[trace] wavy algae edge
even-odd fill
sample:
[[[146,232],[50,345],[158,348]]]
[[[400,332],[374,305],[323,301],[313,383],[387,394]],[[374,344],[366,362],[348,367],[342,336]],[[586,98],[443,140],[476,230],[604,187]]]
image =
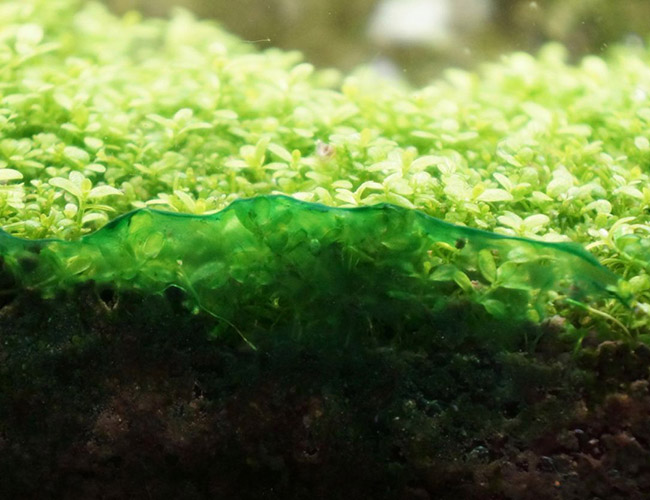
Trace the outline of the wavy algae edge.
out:
[[[350,328],[361,323],[376,322],[399,329],[412,327],[462,300],[472,302],[500,321],[540,320],[546,317],[549,303],[561,297],[585,308],[588,301],[614,297],[627,306],[629,298],[620,292],[619,279],[578,244],[545,242],[496,234],[445,222],[414,210],[387,204],[353,208],[337,208],[298,200],[284,195],[269,195],[237,200],[219,212],[208,215],[181,214],[150,209],[138,209],[119,216],[100,229],[73,242],[54,239],[26,240],[0,232],[0,251],[3,275],[9,275],[15,286],[40,291],[46,298],[85,282],[124,290],[158,294],[174,286],[184,291],[190,303],[238,331],[263,326],[290,325],[294,328]]]

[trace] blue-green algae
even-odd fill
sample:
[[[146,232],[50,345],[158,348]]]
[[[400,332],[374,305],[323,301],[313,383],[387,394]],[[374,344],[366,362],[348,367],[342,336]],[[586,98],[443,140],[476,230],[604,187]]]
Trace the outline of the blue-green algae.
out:
[[[236,328],[238,324],[287,322],[303,324],[318,321],[336,328],[353,318],[395,322],[408,321],[408,316],[440,312],[451,303],[467,299],[484,307],[488,314],[501,319],[542,319],[555,299],[563,297],[580,303],[614,296],[625,303],[619,289],[619,278],[578,245],[571,243],[551,243],[495,234],[447,223],[418,211],[387,204],[356,208],[334,208],[277,195],[238,200],[220,212],[208,215],[190,215],[146,209],[136,210],[114,219],[103,228],[76,241],[51,239],[27,240],[0,233],[0,249],[5,273],[10,273],[18,286],[39,290],[46,298],[83,282],[156,294],[174,286],[184,290],[192,305],[207,312]]]

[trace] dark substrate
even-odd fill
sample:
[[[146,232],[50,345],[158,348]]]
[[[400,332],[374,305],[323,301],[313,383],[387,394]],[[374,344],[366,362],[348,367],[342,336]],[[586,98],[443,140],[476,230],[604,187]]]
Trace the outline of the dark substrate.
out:
[[[181,293],[172,289],[164,296],[121,295],[89,286],[47,301],[29,292],[3,297],[0,313],[0,498],[141,499],[303,499],[645,499],[650,498],[650,349],[642,345],[589,340],[574,354],[575,345],[558,340],[557,325],[521,326],[521,344],[502,349],[485,340],[504,327],[481,318],[481,336],[474,335],[471,307],[453,309],[411,335],[395,337],[374,327],[372,336],[353,338],[332,332],[289,334],[276,326],[272,335],[254,335],[255,352],[232,332],[211,339],[214,319],[185,310]]]

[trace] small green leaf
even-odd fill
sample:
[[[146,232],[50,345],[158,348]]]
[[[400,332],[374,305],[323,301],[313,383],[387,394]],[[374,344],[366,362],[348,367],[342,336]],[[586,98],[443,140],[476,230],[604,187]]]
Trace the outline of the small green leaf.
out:
[[[416,207],[406,198],[396,193],[388,193],[386,197],[387,201],[394,204],[408,208],[413,209]]]
[[[174,126],[174,122],[171,120],[160,115],[156,114],[150,114],[146,116],[147,119],[160,125],[167,129],[168,129]]]
[[[86,209],[91,210],[100,210],[106,212],[114,212],[115,208],[111,206],[107,205],[98,204],[94,203],[91,203],[86,205]]]
[[[467,293],[471,293],[475,291],[471,281],[467,275],[463,271],[457,270],[453,278],[456,283],[461,289]]]
[[[106,185],[102,185],[93,188],[90,190],[87,197],[90,199],[95,199],[105,197],[111,195],[124,195],[121,191],[111,186]]]
[[[522,223],[525,228],[531,231],[535,231],[548,224],[550,221],[549,217],[543,214],[535,214],[525,218]]]
[[[141,250],[145,257],[150,258],[156,258],[162,249],[165,242],[165,238],[162,232],[159,231],[155,231],[148,235],[145,240],[141,246]]]
[[[98,212],[89,212],[91,213],[86,213],[82,218],[82,224],[85,224],[90,222],[99,221],[106,221],[108,218],[106,214]]]
[[[510,191],[513,189],[513,185],[509,178],[502,174],[497,172],[493,174],[493,176],[505,190]]]
[[[94,164],[89,164],[84,167],[84,171],[88,171],[96,173],[103,173],[106,171],[106,167],[104,165],[93,163]]]
[[[85,137],[84,139],[84,143],[88,148],[93,150],[94,151],[98,150],[99,149],[104,146],[104,143],[102,139],[91,137]]]
[[[50,185],[62,189],[72,195],[78,199],[82,199],[82,193],[80,187],[76,185],[69,180],[61,177],[54,177],[48,181]]]
[[[478,266],[479,270],[488,282],[492,283],[496,280],[497,274],[497,269],[495,261],[491,251],[487,249],[484,249],[478,252]]]
[[[612,204],[608,200],[602,199],[593,201],[581,209],[582,213],[592,210],[596,211],[598,213],[610,214],[612,210]]]
[[[356,191],[357,193],[361,193],[367,189],[377,190],[381,190],[380,191],[384,189],[383,185],[377,182],[373,181],[366,181],[359,186]]]
[[[83,255],[77,255],[67,260],[66,265],[66,272],[67,272],[73,275],[80,274],[82,273],[91,267],[91,263],[88,257]]]
[[[291,163],[293,159],[292,155],[288,150],[281,146],[270,142],[266,148],[278,157],[286,162]]]
[[[174,195],[182,202],[184,206],[189,212],[194,213],[196,212],[196,203],[194,199],[190,195],[183,191],[175,190]]]
[[[359,204],[353,193],[346,189],[336,189],[337,193],[335,196],[336,199],[355,206]]]
[[[68,146],[64,148],[63,153],[64,157],[74,165],[78,166],[89,163],[90,159],[90,155],[84,150],[73,146]]]
[[[498,318],[504,317],[506,313],[506,307],[501,301],[493,299],[488,299],[481,302],[481,303],[485,308],[489,314]]]
[[[451,264],[446,264],[438,267],[433,271],[429,277],[430,280],[435,281],[449,281],[453,280],[457,272],[460,272],[458,268]]]
[[[548,184],[546,190],[547,195],[553,198],[561,195],[566,193],[574,184],[573,178],[568,173],[560,171],[561,173],[556,175]]]
[[[629,283],[629,289],[631,293],[639,293],[650,289],[650,277],[646,274],[641,274],[630,278]]]
[[[522,224],[522,219],[517,214],[507,211],[506,211],[504,215],[496,217],[498,221],[501,225],[509,227],[513,229],[518,230]]]
[[[512,201],[513,197],[510,193],[502,189],[487,189],[478,196],[477,201],[491,202],[506,201]]]
[[[1,169],[0,170],[0,181],[6,181],[19,180],[23,178],[23,174],[18,171],[13,169],[3,168]]]
[[[628,185],[617,188],[614,192],[614,194],[616,194],[621,193],[631,197],[639,199],[643,199],[643,195],[641,191],[634,187],[629,185]]]
[[[228,267],[222,262],[217,260],[215,261],[210,261],[203,265],[198,267],[191,275],[189,278],[190,282],[195,286],[200,282],[204,282],[212,288],[216,288],[223,285],[229,279]]]
[[[174,114],[173,119],[175,121],[184,122],[190,119],[193,115],[193,110],[189,108],[184,108],[180,109]]]
[[[266,136],[260,139],[255,146],[254,151],[254,157],[257,165],[263,165],[265,157],[265,153],[270,142],[270,137]]]
[[[506,288],[521,290],[531,290],[532,286],[529,282],[528,274],[523,271],[521,263],[509,261],[500,266],[497,271],[497,278],[496,283]]]
[[[531,195],[530,196],[531,201],[538,203],[553,201],[553,199],[544,193],[540,191],[533,191]]]
[[[415,171],[423,170],[431,166],[436,164],[440,161],[439,157],[431,155],[423,156],[416,159],[411,163],[410,168]]]

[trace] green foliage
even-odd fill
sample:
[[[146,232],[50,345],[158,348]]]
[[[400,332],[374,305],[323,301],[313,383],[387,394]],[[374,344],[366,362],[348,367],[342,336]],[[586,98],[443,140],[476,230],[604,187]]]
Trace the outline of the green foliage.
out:
[[[58,237],[71,241],[136,208],[152,206],[192,214],[213,214],[238,198],[279,193],[332,206],[365,206],[385,202],[415,208],[446,221],[511,236],[535,237],[545,241],[573,241],[587,246],[608,268],[627,279],[639,302],[631,313],[612,303],[605,304],[606,312],[642,334],[647,325],[650,197],[649,179],[650,53],[642,49],[614,47],[604,60],[590,55],[575,66],[569,64],[563,47],[548,44],[537,57],[517,52],[475,74],[451,69],[444,78],[420,89],[411,89],[360,70],[346,78],[329,71],[316,71],[296,53],[271,49],[259,52],[213,25],[180,12],[170,20],[143,20],[133,13],[117,19],[99,5],[75,0],[25,0],[0,3],[0,223],[13,235],[29,238]],[[515,263],[491,263],[483,252],[478,274],[492,285],[508,283],[511,291],[544,285],[541,272],[535,285],[525,284]],[[471,294],[473,277],[446,270],[460,288]],[[452,242],[431,251],[443,261],[454,256]],[[486,307],[497,310],[508,297],[495,296],[484,300]],[[359,248],[352,260],[368,258]],[[546,260],[541,269],[553,269]]]

